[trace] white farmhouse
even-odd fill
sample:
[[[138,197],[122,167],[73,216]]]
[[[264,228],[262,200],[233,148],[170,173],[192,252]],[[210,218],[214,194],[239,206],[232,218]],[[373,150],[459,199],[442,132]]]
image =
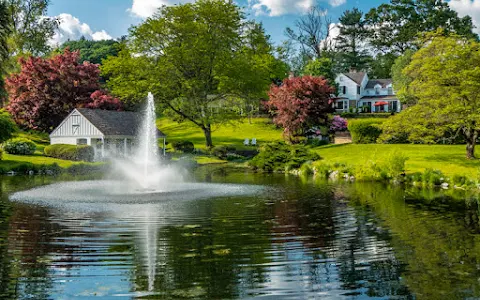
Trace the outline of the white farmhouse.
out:
[[[363,112],[401,112],[401,104],[394,92],[391,79],[369,79],[367,73],[363,72],[350,72],[348,73],[342,73],[337,76],[335,80],[339,87],[338,97],[335,98],[335,107],[338,112],[347,112],[353,109],[359,110]]]
[[[50,135],[50,144],[91,145],[95,151],[95,158],[99,159],[113,155],[126,155],[130,154],[132,146],[136,143],[138,132],[141,127],[142,118],[141,114],[135,112],[119,111],[110,111],[106,110],[78,108],[73,110]],[[163,139],[164,149],[166,136],[158,130],[158,137]]]

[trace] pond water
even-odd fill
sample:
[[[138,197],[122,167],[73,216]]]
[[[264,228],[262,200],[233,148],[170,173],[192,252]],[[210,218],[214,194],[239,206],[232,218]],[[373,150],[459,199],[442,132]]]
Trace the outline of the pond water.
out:
[[[480,297],[480,254],[478,210],[477,200],[465,194],[455,201],[437,191],[417,191],[377,184],[334,184],[281,175],[252,174],[242,171],[217,168],[197,170],[196,180],[200,182],[247,184],[262,187],[252,194],[219,196],[195,200],[187,199],[136,204],[132,203],[97,205],[44,205],[9,201],[9,194],[53,182],[59,179],[36,177],[0,177],[0,298],[41,299],[69,299],[99,297],[115,299],[187,298],[225,299],[262,297],[268,299],[310,298],[333,299],[470,299]]]

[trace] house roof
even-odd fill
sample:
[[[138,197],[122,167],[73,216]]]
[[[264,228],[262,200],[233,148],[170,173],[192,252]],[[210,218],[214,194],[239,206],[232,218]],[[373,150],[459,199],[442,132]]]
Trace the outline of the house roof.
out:
[[[107,136],[133,136],[137,135],[137,131],[141,128],[142,120],[142,116],[139,112],[119,111],[114,111],[95,109],[78,108],[77,111],[96,127],[102,133]],[[165,134],[158,130],[158,137],[165,137]]]
[[[366,74],[365,72],[350,72],[348,73],[342,73],[346,76],[352,80],[359,85],[361,85],[361,83]]]
[[[360,99],[361,100],[365,100],[380,101],[397,100],[399,99],[394,95],[373,95],[371,96],[365,96]]]
[[[388,85],[392,83],[392,79],[371,79],[373,80],[369,80],[366,86],[367,89],[373,89],[378,83],[383,88],[387,87]]]

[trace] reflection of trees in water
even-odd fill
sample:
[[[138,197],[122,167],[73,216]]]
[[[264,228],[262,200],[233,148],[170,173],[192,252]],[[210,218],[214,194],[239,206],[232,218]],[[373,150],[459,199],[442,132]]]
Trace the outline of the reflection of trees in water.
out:
[[[401,274],[409,288],[419,299],[461,299],[480,296],[480,272],[477,267],[480,262],[480,236],[471,233],[472,210],[468,209],[461,198],[458,203],[446,201],[442,192],[428,192],[428,198],[414,200],[414,191],[410,190],[405,198],[405,194],[400,188],[388,187],[381,189],[374,185],[362,184],[351,188],[351,198],[364,206],[369,206],[374,212],[376,217],[384,221],[381,223],[390,229],[392,236],[390,243],[395,250],[397,259],[406,265],[406,270]],[[424,191],[419,191],[423,197],[427,196]]]

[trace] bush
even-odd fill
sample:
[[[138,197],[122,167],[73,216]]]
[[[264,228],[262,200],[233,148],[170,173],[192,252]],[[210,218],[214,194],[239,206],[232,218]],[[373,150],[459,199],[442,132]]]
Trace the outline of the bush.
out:
[[[17,129],[17,127],[10,114],[4,110],[0,110],[0,142],[3,142],[11,138],[13,134]]]
[[[362,144],[376,143],[377,139],[381,135],[382,131],[380,126],[385,120],[377,119],[360,119],[356,120],[351,120],[348,125],[348,129],[351,134],[353,143]]]
[[[173,147],[175,151],[180,151],[184,153],[193,153],[194,151],[194,146],[193,142],[189,141],[177,141],[172,143],[172,147]]]
[[[93,147],[86,145],[79,145],[59,144],[50,145],[44,148],[44,152],[46,156],[67,160],[78,161],[85,161],[90,162],[94,160],[94,151]]]
[[[25,138],[15,138],[9,140],[4,143],[3,147],[4,151],[5,151],[10,154],[23,155],[33,155],[36,149],[36,144],[30,140]]]
[[[280,171],[287,171],[293,169],[297,169],[306,162],[319,160],[320,156],[317,154],[308,150],[305,146],[297,145],[292,146],[282,142],[272,143],[263,145],[260,149],[259,154],[254,157],[248,164],[254,169],[260,169],[267,172]]]
[[[82,163],[77,163],[68,167],[66,170],[69,174],[74,175],[88,175],[94,173],[105,172],[107,167],[108,166],[103,164],[101,165],[94,165]]]
[[[308,139],[307,142],[307,144],[313,146],[313,147],[317,147],[327,145],[329,144],[329,142],[328,140],[314,139]]]
[[[347,130],[347,126],[348,124],[346,119],[341,117],[337,115],[336,114],[333,118],[332,123],[330,129],[332,131],[343,131]]]
[[[211,154],[221,159],[226,159],[228,153],[231,152],[235,151],[235,148],[229,147],[230,146],[225,146],[221,145],[223,146],[217,146],[213,147],[210,151]]]

